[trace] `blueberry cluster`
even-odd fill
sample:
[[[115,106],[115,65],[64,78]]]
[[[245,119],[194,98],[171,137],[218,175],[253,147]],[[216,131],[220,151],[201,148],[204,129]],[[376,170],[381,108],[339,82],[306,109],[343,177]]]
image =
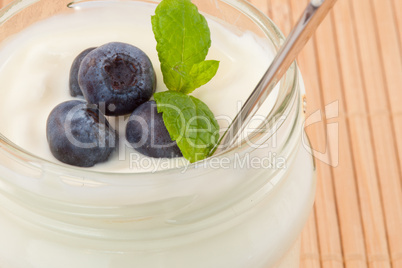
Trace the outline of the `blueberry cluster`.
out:
[[[47,122],[47,138],[52,154],[59,160],[68,164],[83,167],[89,167],[107,160],[117,146],[118,140],[118,134],[109,124],[105,116],[122,116],[130,114],[126,129],[126,138],[133,148],[141,153],[151,157],[177,157],[182,155],[176,143],[172,141],[162,119],[162,114],[157,112],[155,101],[149,101],[156,89],[156,76],[151,61],[143,51],[136,47],[128,44],[117,42],[112,42],[96,48],[89,48],[80,53],[73,62],[70,72],[70,93],[72,97],[83,96],[86,102],[80,100],[66,101],[56,106],[49,115]]]

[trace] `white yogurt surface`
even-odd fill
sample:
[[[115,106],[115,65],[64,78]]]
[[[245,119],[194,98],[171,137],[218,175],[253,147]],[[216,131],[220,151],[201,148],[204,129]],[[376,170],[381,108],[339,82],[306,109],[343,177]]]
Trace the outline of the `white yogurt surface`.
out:
[[[73,14],[59,15],[36,24],[13,37],[0,48],[0,96],[7,101],[0,106],[0,131],[13,142],[28,151],[40,157],[56,162],[49,149],[46,138],[46,121],[50,112],[57,104],[73,98],[69,95],[69,71],[74,58],[83,50],[90,47],[96,47],[109,42],[125,42],[139,47],[150,57],[157,75],[157,92],[167,90],[163,82],[150,17],[154,12],[155,5],[143,4],[138,9],[138,4],[126,3],[114,6],[109,4],[106,9],[96,8],[87,3],[78,6]],[[196,90],[192,95],[200,99],[208,105],[217,118],[221,128],[227,127],[251,92],[255,87],[268,67],[273,57],[272,51],[260,44],[258,38],[250,33],[238,36],[214,21],[208,20],[211,31],[212,46],[206,59],[220,60],[220,67],[215,77],[207,84]],[[99,164],[95,168],[99,170],[140,172],[155,168],[156,164],[144,165],[140,168],[130,165],[130,154],[133,160],[142,157],[128,146],[124,137],[124,124],[120,123],[120,153],[115,153],[108,162]],[[170,166],[187,164],[184,159],[175,159],[170,162]],[[116,121],[124,121],[124,117],[112,118],[108,120],[113,126]],[[271,104],[274,100],[272,95]]]

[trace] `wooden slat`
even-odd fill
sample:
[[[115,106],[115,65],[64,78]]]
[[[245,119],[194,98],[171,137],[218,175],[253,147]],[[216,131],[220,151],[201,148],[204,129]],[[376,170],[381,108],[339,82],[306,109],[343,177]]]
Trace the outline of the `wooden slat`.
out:
[[[402,267],[402,190],[400,171],[401,161],[399,167],[397,161],[402,154],[402,139],[395,139],[402,136],[402,108],[400,104],[402,101],[402,93],[401,89],[402,81],[402,54],[398,37],[398,28],[395,23],[392,0],[384,1],[372,1],[378,44],[380,49],[382,62],[382,69],[385,76],[386,85],[384,90],[388,97],[393,118],[393,122],[396,127],[396,135],[393,131],[392,126],[388,118],[381,118],[385,116],[375,116],[376,123],[374,132],[378,134],[376,140],[376,150],[378,155],[377,160],[377,164],[380,170],[379,174],[386,220],[389,247],[393,267]],[[399,153],[399,157],[394,148],[396,143]],[[382,133],[378,133],[378,129],[382,129]]]
[[[316,221],[314,209],[310,217],[302,234],[301,246],[300,267],[303,268],[321,268],[320,259],[320,255],[318,249],[318,243],[316,226],[315,219]]]
[[[12,0],[0,0],[0,6],[2,7],[12,2]]]
[[[362,136],[369,140],[367,146],[372,151],[369,133],[370,133],[368,121],[365,117],[350,117],[351,114],[360,115],[366,113],[365,95],[359,68],[359,63],[357,55],[357,49],[352,25],[352,16],[350,12],[349,4],[347,0],[339,0],[335,6],[332,16],[336,36],[344,37],[335,39],[337,46],[337,54],[339,61],[340,71],[342,79],[342,93],[347,109],[347,114],[349,115],[348,124],[351,133],[357,134],[350,136],[355,158],[367,152],[359,150],[359,147],[353,146],[363,142]],[[350,181],[344,181],[343,185],[339,185],[337,193],[338,208],[341,225],[341,230],[344,259],[346,267],[367,267],[365,247],[362,226],[360,208],[358,203],[356,185]],[[338,173],[335,184],[339,179],[343,177],[342,173]],[[373,158],[371,163],[365,163],[365,165],[375,165]],[[352,170],[351,164],[344,170]],[[343,159],[342,163],[350,160],[348,159]],[[354,178],[350,174],[348,179]]]
[[[371,2],[373,6],[372,19],[374,23],[374,28],[379,51],[382,62],[378,69],[378,70],[383,72],[385,85],[384,89],[388,94],[389,107],[393,116],[393,121],[395,129],[395,133],[396,137],[402,137],[402,90],[400,90],[402,83],[402,56],[399,44],[399,40],[397,34],[397,30],[393,16],[392,4],[390,0],[380,1],[376,0]],[[398,150],[398,154],[402,157],[402,139],[397,139],[396,143]],[[400,164],[402,167],[402,158],[399,157]]]
[[[399,38],[399,46],[401,53],[402,51],[402,1],[400,0],[391,0],[391,3],[394,14],[393,15],[394,22],[398,31],[397,34]]]

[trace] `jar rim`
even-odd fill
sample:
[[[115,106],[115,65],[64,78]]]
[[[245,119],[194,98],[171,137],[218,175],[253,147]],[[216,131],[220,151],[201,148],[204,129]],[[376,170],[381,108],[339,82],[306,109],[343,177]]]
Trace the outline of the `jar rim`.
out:
[[[212,156],[198,162],[187,165],[185,170],[191,170],[200,165],[207,165],[212,159],[232,156],[236,153],[240,152],[240,154],[247,152],[248,142],[266,138],[266,135],[261,135],[260,129],[266,125],[271,126],[270,122],[281,116],[286,116],[288,111],[292,108],[297,91],[298,77],[296,62],[294,62],[283,77],[278,83],[279,87],[278,96],[273,107],[267,116],[265,121],[253,132],[248,135],[248,141],[242,140],[238,146],[229,149],[217,155]],[[149,174],[157,174],[162,175],[166,173],[175,172],[182,169],[182,167],[174,167],[155,171],[139,172],[120,172],[92,170],[88,169],[71,166],[63,163],[59,163],[45,159],[34,154],[15,144],[0,132],[0,150],[5,151],[28,164],[36,167],[40,166],[46,169],[71,172],[75,173],[96,175],[97,174],[111,176],[130,176],[134,178],[138,176],[143,176]],[[283,34],[270,18],[246,0],[220,0],[231,6],[239,11],[253,21],[272,43],[275,50],[278,51],[285,38]],[[40,0],[15,0],[0,10],[0,28],[4,21],[11,17],[31,4]],[[68,4],[69,7],[75,3],[87,1],[85,0],[77,0]],[[156,3],[161,1],[152,1]]]

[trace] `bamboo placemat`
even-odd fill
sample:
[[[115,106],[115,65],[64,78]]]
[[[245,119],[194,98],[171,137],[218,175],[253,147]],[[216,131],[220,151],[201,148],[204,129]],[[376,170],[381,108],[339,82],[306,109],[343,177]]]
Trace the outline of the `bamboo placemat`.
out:
[[[303,233],[301,257],[301,267],[306,268],[364,268],[402,268],[402,178],[401,174],[402,158],[402,0],[339,0],[333,10],[320,27],[317,33],[304,49],[298,60],[307,90],[308,106],[308,116],[320,113],[323,117],[321,122],[309,125],[306,129],[317,156],[317,165],[318,183],[315,207]],[[270,16],[286,35],[298,18],[308,1],[304,0],[248,0]],[[11,1],[0,0],[0,6]]]
[[[298,61],[306,85],[309,116],[320,110],[324,117],[322,121],[306,128],[316,151],[329,153],[330,161],[317,159],[318,183],[315,207],[303,234],[302,242],[301,267],[360,267],[390,267],[397,268],[402,267],[402,185],[401,172],[402,154],[402,0],[339,0],[333,10],[320,27],[317,33],[301,54]],[[271,17],[284,33],[288,33],[308,1],[304,0],[249,0]],[[338,109],[338,115],[333,119],[333,112]]]

